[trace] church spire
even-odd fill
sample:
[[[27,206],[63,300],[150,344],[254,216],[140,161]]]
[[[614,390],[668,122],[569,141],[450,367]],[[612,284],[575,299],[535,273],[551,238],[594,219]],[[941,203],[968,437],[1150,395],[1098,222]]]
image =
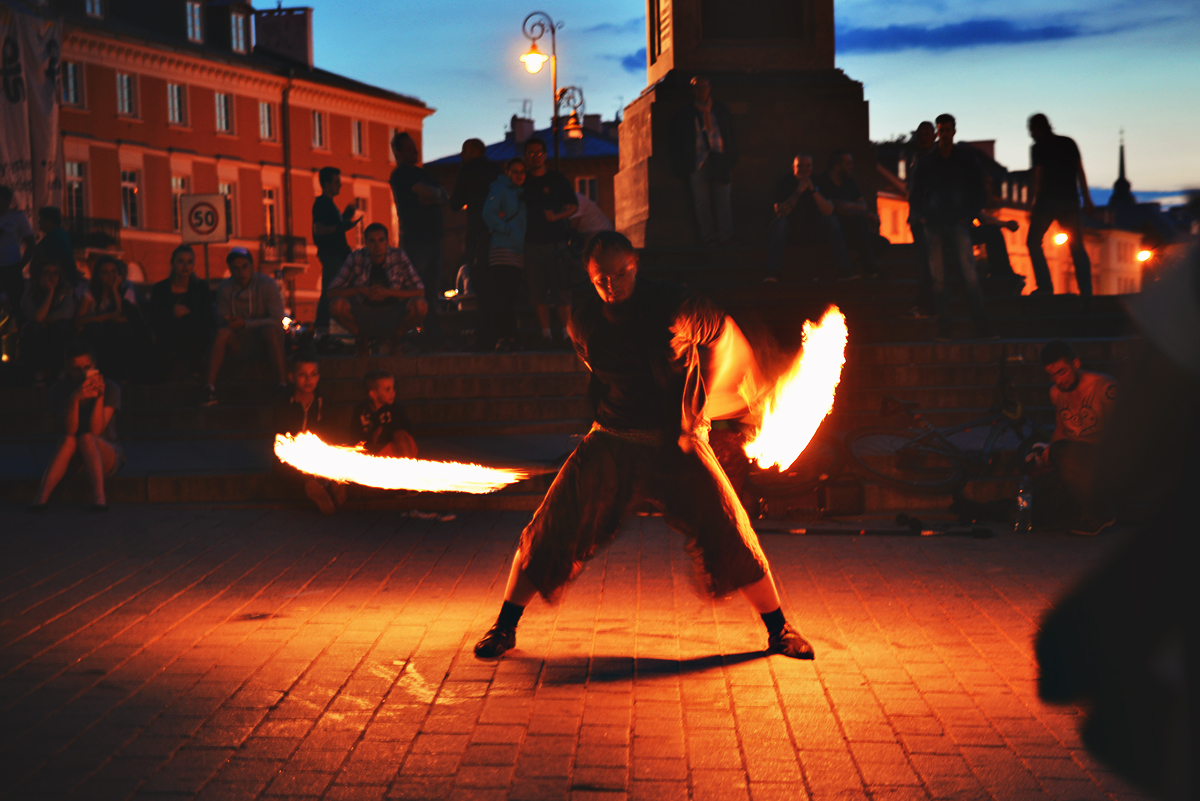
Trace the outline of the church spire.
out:
[[[1136,205],[1136,201],[1131,191],[1131,183],[1126,179],[1125,160],[1125,150],[1123,128],[1121,132],[1119,151],[1119,175],[1113,186],[1113,190],[1108,203],[1109,207]]]

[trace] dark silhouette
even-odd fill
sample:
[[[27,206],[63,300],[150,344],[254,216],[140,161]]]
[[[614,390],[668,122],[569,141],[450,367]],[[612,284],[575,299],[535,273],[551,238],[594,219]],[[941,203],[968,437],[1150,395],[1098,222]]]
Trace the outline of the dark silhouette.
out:
[[[521,158],[513,158],[506,163],[503,175],[495,180],[491,186],[483,210],[483,218],[489,232],[489,269],[495,293],[495,331],[497,338],[496,349],[509,351],[518,349],[516,311],[516,301],[522,281],[521,271],[524,265],[525,241],[529,210],[523,201],[523,188],[526,178],[526,164]]]
[[[810,154],[802,153],[793,157],[793,170],[776,181],[774,196],[774,211],[776,216],[768,228],[766,281],[777,281],[781,273],[784,247],[791,235],[823,244],[827,247],[832,257],[836,275],[845,278],[853,277],[845,240],[840,224],[834,214],[834,204],[822,194],[813,181],[813,160]]]
[[[424,285],[428,310],[422,330],[429,346],[437,345],[443,338],[438,313],[438,305],[442,299],[441,249],[443,234],[443,220],[441,206],[449,200],[434,176],[418,166],[420,155],[416,143],[408,133],[398,132],[393,138],[391,144],[397,163],[389,180],[402,229],[400,239],[401,245]]]
[[[125,266],[118,258],[106,255],[97,259],[76,311],[76,329],[80,338],[91,344],[94,350],[98,368],[116,380],[145,377],[151,369],[149,355],[150,339],[132,285],[124,280]]]
[[[497,341],[495,300],[496,286],[493,273],[489,268],[489,256],[490,234],[483,218],[483,207],[493,183],[503,171],[486,157],[486,147],[481,140],[472,138],[463,142],[461,153],[461,164],[449,203],[452,210],[466,210],[465,248],[464,261],[467,266],[473,291],[477,300],[479,320],[476,332],[476,349],[485,351],[493,349]]]
[[[155,352],[158,369],[163,374],[169,371],[176,361],[184,361],[190,373],[199,374],[211,346],[214,329],[213,298],[207,282],[195,275],[195,253],[189,245],[181,245],[172,252],[170,276],[152,286],[149,307],[149,318],[155,338]]]
[[[879,218],[869,211],[864,195],[852,176],[854,162],[851,153],[839,150],[830,155],[828,173],[814,178],[814,183],[823,196],[833,203],[833,212],[838,222],[848,248],[857,252],[863,272],[868,276],[877,278],[880,274],[876,262],[876,254],[879,237]]]
[[[22,210],[11,208],[15,193],[8,185],[0,185],[0,288],[6,295],[10,309],[18,321],[22,321],[21,301],[25,290],[24,269],[33,257],[35,242],[34,232],[28,218]]]
[[[369,355],[370,345],[373,340],[389,340],[392,354],[399,356],[402,336],[425,320],[428,307],[424,297],[425,289],[416,271],[403,250],[390,247],[388,229],[380,223],[372,223],[366,230],[366,247],[353,251],[330,285],[332,316],[355,336],[358,356]]]
[[[330,304],[329,287],[351,252],[345,234],[361,220],[361,216],[355,217],[357,207],[355,203],[348,204],[343,211],[338,212],[334,199],[341,191],[340,169],[327,165],[318,172],[322,193],[315,199],[312,210],[313,224],[313,237],[322,271],[321,294],[318,303],[314,328],[322,332],[327,331],[330,319]]]
[[[1037,284],[1034,294],[1054,294],[1053,284],[1042,244],[1044,236],[1052,223],[1057,222],[1066,231],[1080,295],[1086,297],[1092,294],[1091,264],[1084,243],[1080,196],[1082,191],[1084,210],[1089,214],[1095,212],[1078,147],[1071,138],[1054,134],[1047,117],[1039,113],[1029,117],[1028,128],[1034,143],[1030,151],[1035,179],[1032,190],[1032,207],[1027,244]]]
[[[912,137],[913,151],[907,164],[905,179],[910,200],[907,222],[911,231],[918,262],[918,277],[917,294],[915,304],[906,315],[911,318],[922,319],[932,316],[936,313],[933,289],[934,282],[929,267],[928,244],[926,239],[924,227],[911,202],[911,196],[918,164],[923,157],[933,151],[936,146],[936,132],[934,124],[929,121],[924,121],[919,124]]]
[[[538,316],[544,345],[551,341],[550,305],[556,307],[564,339],[570,314],[569,284],[572,261],[569,248],[570,228],[568,220],[578,209],[578,202],[570,181],[559,171],[545,168],[546,144],[536,136],[525,141],[526,180],[523,189],[523,199],[528,211],[525,239],[525,275],[528,287],[530,305],[534,307]]]
[[[738,157],[730,111],[722,102],[713,98],[709,79],[703,76],[694,76],[691,81],[692,101],[673,118],[671,128],[673,172],[689,183],[698,227],[700,243],[706,247],[731,243],[733,238],[733,223],[731,199],[732,172]]]
[[[21,359],[32,372],[35,383],[53,380],[61,369],[64,349],[74,336],[77,305],[73,288],[62,275],[58,265],[37,257],[30,264],[31,276],[29,286],[21,300],[21,309],[25,322],[21,330]]]

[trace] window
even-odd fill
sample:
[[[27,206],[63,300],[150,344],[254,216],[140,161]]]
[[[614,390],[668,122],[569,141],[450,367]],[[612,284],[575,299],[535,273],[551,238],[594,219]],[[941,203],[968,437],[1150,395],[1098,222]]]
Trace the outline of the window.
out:
[[[369,203],[367,197],[355,197],[354,202],[356,209],[356,216],[362,217],[356,226],[357,247],[363,247],[366,245],[364,232],[368,215],[368,209]]]
[[[264,220],[264,234],[269,237],[273,237],[277,235],[278,231],[277,226],[277,213],[276,204],[277,190],[273,188],[264,188],[262,191],[262,196]]]
[[[179,125],[186,125],[186,88],[179,84],[167,83],[168,103],[168,116],[170,124]]]
[[[190,1],[186,3],[186,14],[187,36],[188,40],[194,42],[199,43],[203,42],[202,17],[202,4],[199,2]]]
[[[215,101],[215,127],[218,132],[228,133],[232,133],[232,98],[230,94],[218,92],[214,93]]]
[[[598,182],[596,177],[578,177],[576,180],[576,191],[580,194],[584,195],[594,202],[597,200]]]
[[[275,136],[274,127],[274,117],[272,104],[266,101],[259,101],[260,140],[274,140]]]
[[[172,196],[172,212],[173,230],[177,231],[181,230],[182,213],[182,196],[187,194],[188,177],[184,176],[172,176],[171,180]]]
[[[91,17],[99,18],[103,18],[103,11],[102,0],[86,0],[85,5],[86,14]]]
[[[64,216],[69,220],[81,221],[86,217],[84,175],[84,166],[83,162],[67,161],[64,166],[65,183],[64,188]]]
[[[136,85],[134,76],[126,73],[117,73],[117,108],[118,114],[128,116],[136,116],[137,112],[136,93]]]
[[[388,130],[388,158],[390,163],[396,163],[395,153],[391,146],[391,143],[398,132],[397,128],[391,127]]]
[[[365,123],[360,120],[351,120],[351,142],[353,155],[361,156],[365,154]]]
[[[326,145],[325,140],[325,122],[323,113],[318,111],[312,111],[312,145],[314,149],[325,149]]]
[[[227,235],[232,238],[237,235],[236,216],[236,183],[218,183],[218,192],[226,198]]]
[[[245,53],[247,49],[246,42],[246,16],[241,13],[231,13],[231,42],[232,50],[239,53]]]
[[[139,204],[139,177],[137,171],[126,171],[122,170],[121,175],[122,227],[133,228],[140,227],[141,220]]]
[[[82,65],[75,62],[63,62],[61,71],[62,85],[62,104],[72,106],[82,106]]]

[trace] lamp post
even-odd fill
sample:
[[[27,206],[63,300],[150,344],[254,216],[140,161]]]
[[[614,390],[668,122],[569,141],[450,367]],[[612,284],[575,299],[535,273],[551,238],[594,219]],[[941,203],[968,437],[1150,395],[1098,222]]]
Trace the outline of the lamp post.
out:
[[[571,112],[564,128],[567,137],[573,139],[583,139],[583,128],[578,113],[584,105],[584,95],[581,88],[573,86],[563,87],[558,91],[556,108],[561,105],[565,105]]]
[[[551,37],[551,52],[549,59],[551,68],[552,90],[554,103],[553,118],[553,132],[555,143],[555,170],[560,168],[559,108],[560,96],[557,81],[556,32],[564,23],[554,21],[546,12],[536,11],[525,17],[522,28],[524,35],[531,40],[531,49],[520,57],[527,71],[532,74],[538,73],[548,58],[537,49],[537,41],[548,32]]]

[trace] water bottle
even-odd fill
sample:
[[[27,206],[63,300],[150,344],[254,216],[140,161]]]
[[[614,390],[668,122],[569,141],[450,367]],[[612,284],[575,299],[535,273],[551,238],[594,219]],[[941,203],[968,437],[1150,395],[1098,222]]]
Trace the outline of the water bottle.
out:
[[[1024,534],[1030,532],[1032,525],[1032,508],[1033,498],[1031,477],[1024,477],[1021,481],[1018,488],[1017,499],[1016,519],[1014,527],[1014,534]]]

